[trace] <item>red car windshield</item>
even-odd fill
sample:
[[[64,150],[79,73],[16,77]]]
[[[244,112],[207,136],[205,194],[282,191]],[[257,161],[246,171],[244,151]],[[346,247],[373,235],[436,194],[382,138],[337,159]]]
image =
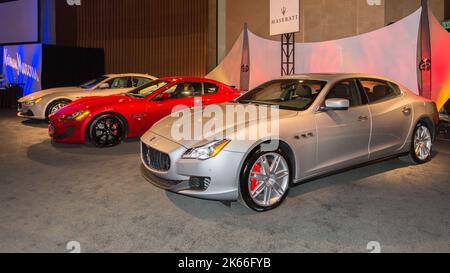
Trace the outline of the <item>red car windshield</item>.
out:
[[[159,80],[156,80],[149,83],[135,89],[125,94],[135,97],[144,98],[145,98],[149,96],[164,87],[171,82],[167,81]]]

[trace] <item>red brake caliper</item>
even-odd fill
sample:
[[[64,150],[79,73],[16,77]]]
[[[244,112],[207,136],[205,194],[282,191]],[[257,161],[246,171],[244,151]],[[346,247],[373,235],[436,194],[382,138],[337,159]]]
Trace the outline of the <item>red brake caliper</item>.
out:
[[[114,130],[113,133],[114,136],[117,136],[118,132],[117,131],[118,127],[117,123],[113,123],[112,128]]]
[[[251,181],[251,190],[252,192],[257,189],[258,184],[258,180],[256,178],[252,178]],[[255,177],[254,173],[260,173],[261,171],[261,166],[258,162],[258,164],[256,164],[252,170],[252,177]]]

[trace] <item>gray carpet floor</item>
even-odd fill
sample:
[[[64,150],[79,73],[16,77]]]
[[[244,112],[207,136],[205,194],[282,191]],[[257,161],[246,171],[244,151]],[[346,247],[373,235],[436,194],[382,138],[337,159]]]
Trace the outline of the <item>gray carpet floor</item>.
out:
[[[165,192],[152,186],[141,177],[139,170],[139,140],[130,140],[118,147],[101,150],[81,145],[68,145],[52,144],[48,137],[45,123],[25,121],[15,117],[13,111],[0,110],[0,252],[66,252],[67,243],[74,240],[80,243],[82,252],[367,252],[367,244],[372,241],[378,241],[383,252],[450,252],[450,142],[441,140],[436,143],[436,153],[432,162],[421,166],[410,166],[397,159],[368,166],[325,178],[294,188],[286,202],[279,209],[259,215],[235,202],[229,207],[217,202],[198,200]]]

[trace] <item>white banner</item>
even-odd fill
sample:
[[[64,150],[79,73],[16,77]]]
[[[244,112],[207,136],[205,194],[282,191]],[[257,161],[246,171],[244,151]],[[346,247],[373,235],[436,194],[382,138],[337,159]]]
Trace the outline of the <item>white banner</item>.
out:
[[[278,35],[282,34],[300,32],[300,9],[299,0],[270,0],[270,36]]]
[[[311,43],[296,43],[296,52],[295,69],[297,74],[306,73],[356,73],[373,74],[389,78],[405,86],[418,94],[417,61],[418,35],[421,13],[421,8],[418,11],[392,25],[364,34],[337,40]],[[264,39],[248,31],[250,57],[249,62],[250,80],[249,89],[254,88],[264,82],[281,77],[281,67],[280,42]],[[229,85],[239,87],[241,70],[244,38],[243,33],[225,59],[206,77],[223,82]],[[433,49],[443,51],[448,48],[446,43],[442,42],[442,47],[433,39]],[[448,63],[448,58],[441,58],[443,63]],[[438,64],[437,58],[434,58],[434,64]],[[436,35],[436,40],[441,36]],[[437,67],[435,71],[440,71]],[[437,74],[433,78],[438,78]]]

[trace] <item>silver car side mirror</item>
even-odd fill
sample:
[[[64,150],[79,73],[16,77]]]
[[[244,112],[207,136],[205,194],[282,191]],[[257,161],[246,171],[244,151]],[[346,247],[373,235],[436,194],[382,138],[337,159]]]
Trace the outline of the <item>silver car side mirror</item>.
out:
[[[332,99],[327,99],[325,102],[325,106],[326,110],[348,110],[350,106],[350,101],[347,99],[334,98]]]

